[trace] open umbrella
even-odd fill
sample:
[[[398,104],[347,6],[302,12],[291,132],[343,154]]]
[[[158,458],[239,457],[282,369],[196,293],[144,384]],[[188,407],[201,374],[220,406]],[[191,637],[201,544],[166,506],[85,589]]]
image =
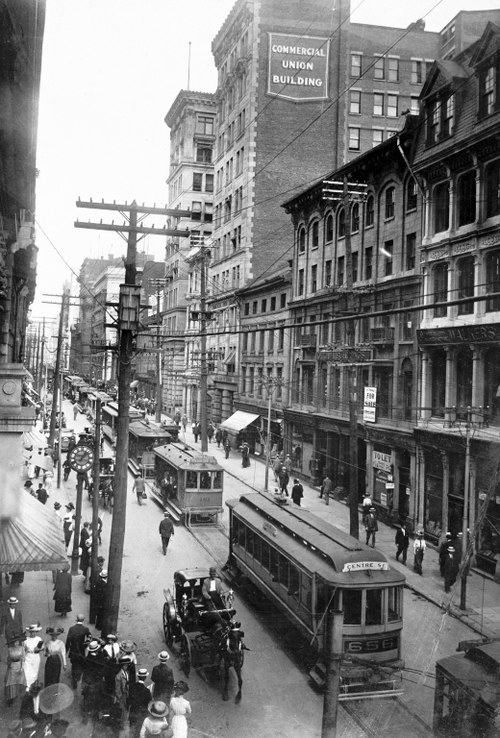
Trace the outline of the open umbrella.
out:
[[[55,714],[61,712],[72,704],[74,699],[74,695],[72,689],[68,686],[62,683],[55,683],[41,690],[39,694],[40,708],[45,714]]]

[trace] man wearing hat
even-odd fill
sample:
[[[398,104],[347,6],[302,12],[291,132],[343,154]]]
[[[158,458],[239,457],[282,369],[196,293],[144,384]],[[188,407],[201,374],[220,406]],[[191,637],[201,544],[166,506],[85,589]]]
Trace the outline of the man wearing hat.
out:
[[[426,543],[424,537],[424,530],[419,530],[416,538],[414,541],[414,571],[422,576],[422,565],[425,551],[426,547]]]
[[[98,575],[95,587],[94,597],[95,613],[96,614],[95,625],[96,629],[101,630],[104,624],[103,622],[105,601],[107,586],[108,571],[104,568]]]
[[[170,657],[167,651],[161,651],[158,655],[159,663],[152,669],[151,678],[153,683],[152,694],[154,700],[162,700],[169,704],[174,683],[174,679],[173,670],[166,664]]]
[[[103,677],[104,665],[104,661],[101,650],[101,644],[98,640],[94,639],[88,642],[85,651],[84,665],[82,679],[82,691],[83,701],[82,706],[84,723],[88,721],[89,716],[95,719],[99,712],[103,700],[104,684]]]
[[[378,530],[378,524],[376,516],[376,511],[374,507],[371,507],[368,514],[365,519],[366,546],[367,544],[368,546],[371,538],[371,547],[374,548],[375,546],[376,533]]]
[[[129,704],[129,690],[130,676],[128,670],[132,658],[126,654],[121,654],[118,659],[119,670],[115,677],[113,701],[119,712],[119,719],[120,729],[124,728],[128,718]]]
[[[129,686],[129,695],[130,709],[129,720],[132,730],[132,735],[135,736],[139,726],[141,726],[143,721],[147,714],[148,706],[151,700],[151,690],[146,686],[145,682],[149,675],[149,673],[146,668],[141,668],[137,670],[137,678],[135,682],[130,681]]]
[[[453,546],[449,546],[447,550],[443,568],[444,570],[444,576],[445,592],[449,594],[451,587],[455,583],[458,571],[458,565],[455,558],[455,549]]]
[[[14,596],[10,596],[5,604],[3,602],[0,619],[0,633],[5,633],[6,643],[10,642],[15,634],[23,632],[22,614],[19,605],[19,600]]]
[[[174,526],[172,521],[167,511],[165,511],[163,520],[159,523],[159,531],[161,538],[163,554],[164,556],[166,555],[171,535],[174,535]]]
[[[452,544],[452,536],[451,532],[446,532],[445,539],[441,544],[439,548],[439,563],[440,573],[441,577],[444,577],[444,566],[448,549]]]
[[[115,678],[119,670],[118,661],[120,654],[120,647],[117,641],[117,636],[110,632],[106,637],[106,643],[102,649],[102,654],[104,661],[104,679],[107,693],[111,696],[114,694]]]
[[[84,624],[84,614],[78,614],[75,624],[69,628],[66,640],[66,651],[70,660],[72,668],[72,686],[75,691],[82,676],[84,662],[85,648],[85,644],[90,635],[90,630]]]
[[[204,579],[202,587],[202,597],[208,609],[221,609],[225,606],[221,598],[224,592],[221,579],[217,575],[216,567],[210,567],[209,572],[209,577]]]

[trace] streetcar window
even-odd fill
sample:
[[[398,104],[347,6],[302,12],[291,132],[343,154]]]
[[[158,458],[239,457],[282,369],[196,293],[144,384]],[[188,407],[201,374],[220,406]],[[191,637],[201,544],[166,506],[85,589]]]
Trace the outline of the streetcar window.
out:
[[[261,563],[264,568],[269,571],[270,567],[270,546],[266,541],[262,540],[262,554]]]
[[[288,588],[289,568],[289,563],[287,559],[283,555],[279,554],[279,572],[278,577],[279,583]]]
[[[254,542],[254,533],[251,529],[247,529],[246,544],[245,548],[248,553],[253,556]]]
[[[305,607],[310,612],[312,608],[312,578],[303,572],[301,574],[301,584],[300,601]]]
[[[211,487],[211,482],[210,473],[203,470],[200,474],[200,488],[203,489],[210,489]]]
[[[254,550],[253,555],[257,562],[261,563],[262,559],[262,539],[256,534],[254,534]]]
[[[318,577],[317,580],[317,585],[316,589],[317,593],[316,600],[316,613],[322,614],[326,609],[329,603],[330,597],[330,590],[325,582]]]
[[[365,612],[365,625],[375,625],[382,624],[383,620],[382,605],[382,597],[383,589],[366,589]]]
[[[361,624],[361,619],[362,607],[361,609],[362,594],[362,590],[349,590],[345,589],[342,594],[342,607],[344,615],[344,624]]]
[[[388,599],[388,621],[393,622],[402,619],[402,587],[391,587],[387,589]]]
[[[213,473],[213,488],[216,489],[221,489],[222,487],[222,471],[217,471]]]
[[[186,476],[186,489],[197,489],[198,483],[198,476],[197,472],[193,471],[187,471]]]
[[[278,581],[278,559],[279,555],[276,549],[271,547],[271,554],[270,571],[273,581]]]
[[[289,571],[289,594],[294,597],[298,599],[299,598],[300,582],[300,573],[298,569],[292,564],[290,564]]]

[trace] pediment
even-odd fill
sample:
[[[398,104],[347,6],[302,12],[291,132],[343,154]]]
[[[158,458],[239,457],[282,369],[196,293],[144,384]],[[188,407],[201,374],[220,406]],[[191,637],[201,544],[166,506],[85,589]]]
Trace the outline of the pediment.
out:
[[[500,50],[500,27],[489,21],[481,37],[478,41],[474,52],[471,58],[470,63],[472,67],[480,66],[482,62]]]
[[[448,60],[441,61],[437,60],[431,66],[428,73],[420,95],[420,100],[425,100],[437,93],[445,87],[451,87],[453,90],[459,82],[465,79],[469,76],[465,68],[456,62]]]

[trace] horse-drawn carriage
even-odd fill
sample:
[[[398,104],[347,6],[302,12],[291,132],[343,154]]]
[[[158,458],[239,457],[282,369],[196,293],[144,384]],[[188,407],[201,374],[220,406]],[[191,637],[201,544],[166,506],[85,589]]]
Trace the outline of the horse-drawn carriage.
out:
[[[165,640],[170,649],[177,655],[182,669],[188,678],[191,667],[201,671],[203,675],[212,670],[217,671],[224,665],[224,680],[223,699],[227,700],[230,667],[234,667],[238,680],[238,692],[235,699],[240,702],[242,685],[241,672],[244,660],[244,651],[243,634],[238,623],[233,620],[236,611],[233,607],[234,595],[232,590],[218,595],[212,592],[212,601],[207,601],[203,595],[203,584],[210,574],[209,569],[199,568],[175,571],[173,589],[164,589],[165,602],[163,608],[163,625]]]

